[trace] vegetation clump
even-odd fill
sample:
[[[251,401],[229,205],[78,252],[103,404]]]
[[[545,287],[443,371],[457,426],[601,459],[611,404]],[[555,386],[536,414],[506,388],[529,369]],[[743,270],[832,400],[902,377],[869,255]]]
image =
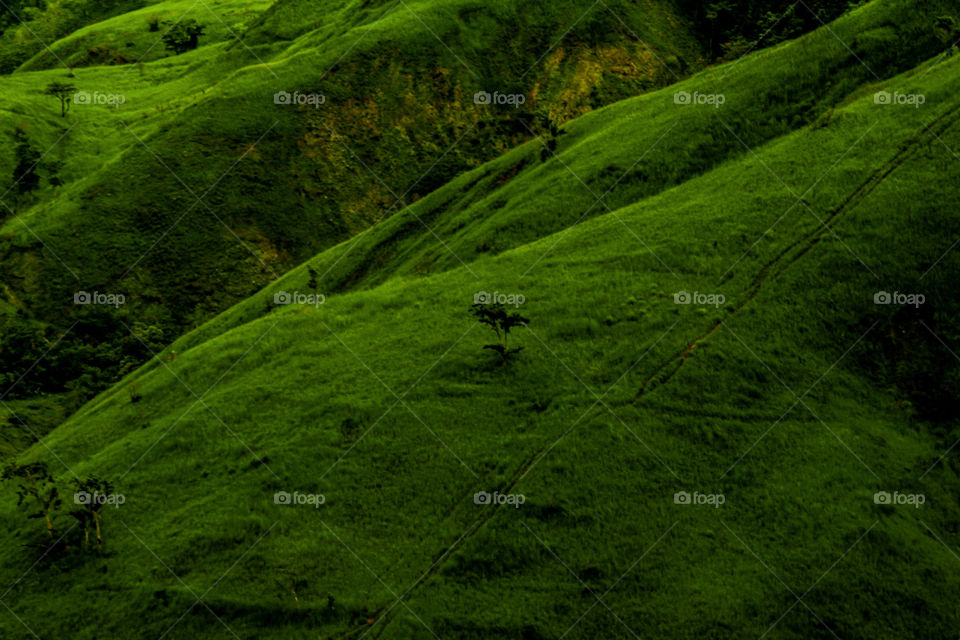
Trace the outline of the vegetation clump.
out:
[[[171,25],[166,33],[162,37],[164,44],[167,49],[172,51],[177,55],[196,49],[199,45],[199,37],[205,34],[205,27],[193,19],[187,19],[175,23]]]
[[[54,81],[48,85],[43,91],[44,95],[52,96],[59,99],[61,106],[61,117],[65,117],[69,109],[73,96],[76,92],[76,87],[68,83],[58,81]]]
[[[517,313],[507,311],[502,303],[476,303],[471,308],[471,312],[479,322],[488,326],[496,333],[498,341],[496,344],[486,344],[483,348],[495,351],[501,356],[501,362],[505,362],[511,357],[522,351],[523,347],[516,347],[511,349],[509,342],[509,335],[512,328],[529,325],[530,320]]]
[[[59,534],[62,541],[74,528],[67,528],[61,535],[57,523],[61,516],[70,516],[79,523],[82,540],[75,546],[90,549],[92,532],[95,538],[98,551],[103,549],[102,516],[106,506],[118,506],[125,501],[124,497],[115,493],[112,483],[95,476],[74,480],[71,508],[65,506],[60,488],[44,462],[18,463],[13,462],[7,465],[0,476],[2,480],[16,485],[17,506],[29,520],[39,519],[43,521],[43,529],[48,539],[53,539]],[[68,550],[74,543],[68,543],[63,546]]]

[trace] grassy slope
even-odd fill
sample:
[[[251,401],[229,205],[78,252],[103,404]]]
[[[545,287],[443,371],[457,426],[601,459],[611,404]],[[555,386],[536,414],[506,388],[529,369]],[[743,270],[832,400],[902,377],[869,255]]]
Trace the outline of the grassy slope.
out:
[[[247,0],[205,0],[201,3],[184,0],[170,0],[149,5],[79,29],[45,47],[19,67],[19,72],[55,68],[64,64],[75,67],[155,61],[171,55],[158,40],[167,28],[160,26],[158,31],[150,31],[148,25],[153,20],[174,22],[192,20],[206,25],[203,40],[204,44],[230,43],[273,4],[268,0],[253,1]],[[91,49],[106,47],[110,54],[91,55]]]
[[[77,316],[71,300],[76,290],[121,292],[126,296],[128,317],[162,329],[169,341],[251,294],[295,264],[364,229],[449,180],[542,131],[545,118],[562,120],[664,84],[700,64],[694,40],[666,2],[611,3],[612,13],[589,1],[573,3],[377,2],[307,3],[289,0],[272,5],[240,32],[244,44],[223,38],[223,23],[208,15],[211,34],[196,52],[154,60],[162,45],[152,48],[144,66],[96,66],[75,69],[78,90],[125,95],[121,109],[74,106],[67,118],[60,118],[54,101],[38,92],[51,81],[65,79],[53,54],[43,51],[20,72],[0,78],[3,117],[12,126],[24,129],[36,149],[49,151],[43,161],[63,163],[56,173],[63,186],[51,187],[45,174],[40,189],[24,198],[3,197],[18,215],[3,211],[0,262],[5,273],[4,303],[51,327],[47,334],[63,333]],[[61,59],[74,60],[90,42],[134,38],[138,53],[157,42],[160,34],[147,32],[145,15],[186,16],[186,3],[168,2],[97,23],[50,46]],[[527,108],[514,112],[472,104],[478,89],[527,92]],[[272,95],[280,90],[324,92],[328,101],[321,110],[275,106]],[[0,175],[10,174],[14,165],[12,144],[0,156]],[[227,26],[254,6],[224,5]],[[127,333],[123,330],[107,339],[116,343]]]
[[[516,40],[529,36],[520,26],[544,32],[518,60],[533,62],[553,41],[536,50],[539,41],[559,35],[577,19],[576,7],[534,13],[529,25],[511,24],[508,3],[483,11],[467,2],[442,4],[413,3],[411,13],[381,4],[301,36],[290,45],[259,46],[252,52],[224,43],[146,65],[142,73],[130,67],[78,69],[75,84],[82,90],[125,94],[128,102],[118,111],[75,108],[66,122],[54,116],[50,100],[33,92],[62,75],[58,72],[19,74],[4,79],[10,121],[49,110],[52,116],[29,125],[40,149],[67,133],[53,153],[63,155],[65,188],[47,194],[21,216],[85,283],[127,289],[133,305],[159,294],[168,312],[183,323],[209,316],[209,308],[193,312],[198,299],[216,310],[269,277],[274,267],[280,270],[370,224],[394,205],[393,191],[413,199],[439,185],[460,170],[490,158],[531,134],[522,124],[505,119],[505,114],[471,104],[480,83],[502,91],[524,71],[510,68],[511,56],[487,50],[510,27]],[[21,292],[23,301],[40,315],[51,315],[42,302],[77,287],[77,282],[59,265],[38,275],[22,265],[41,246],[14,218],[8,218],[4,231],[21,251],[8,251],[5,261],[33,283]],[[532,69],[520,91],[551,82],[565,84],[592,49],[574,29],[566,69]],[[603,93],[570,97],[572,114],[631,94],[666,71],[644,69]],[[323,115],[272,105],[272,94],[282,89],[318,90],[329,95]],[[235,164],[236,168],[207,195],[211,209],[242,238],[243,244],[210,216],[183,216],[195,199]],[[671,16],[656,17],[654,5],[622,14],[648,29],[666,29]],[[449,17],[470,8],[487,21],[487,30],[470,29]],[[468,71],[429,32],[440,29],[451,47],[471,51]],[[540,95],[537,110],[561,109],[561,96]],[[119,281],[134,260],[159,240],[159,249],[150,253],[125,280]],[[223,260],[210,260],[216,251],[232,254],[238,263],[221,274]],[[180,285],[189,273],[204,280],[201,291]],[[385,187],[354,161],[354,152],[389,186]],[[433,166],[439,155],[461,138],[461,143],[440,166]],[[676,51],[689,55],[692,45],[680,35]],[[90,175],[90,157],[102,158],[100,172]],[[596,76],[584,83],[587,94],[604,81]],[[243,36],[255,42],[257,30],[269,30],[271,20]],[[176,234],[160,237],[182,215]],[[627,35],[614,34],[608,46],[615,48]],[[445,88],[416,86],[424,81],[445,83]],[[606,14],[596,16],[600,26],[616,19]],[[137,16],[122,16],[130,27],[140,24]],[[319,84],[317,70],[328,69],[337,64]],[[617,84],[617,73],[607,72],[609,84]],[[388,155],[404,145],[409,149],[399,156]],[[151,151],[178,175],[168,173]],[[104,227],[86,224],[93,215]],[[271,61],[265,69],[252,56]],[[101,244],[102,251],[90,252],[89,244]],[[493,15],[503,23],[491,28]],[[51,283],[37,290],[37,280]],[[251,209],[250,202],[270,203]]]
[[[151,2],[142,0],[113,0],[109,2],[99,2],[63,0],[45,0],[41,2],[25,2],[26,8],[15,0],[3,5],[4,11],[0,37],[0,73],[10,73],[37,55],[43,57],[49,54],[48,47],[57,45],[58,41],[86,28],[138,10]],[[108,54],[99,60],[100,65],[114,63],[122,59],[123,55],[131,53],[128,42],[110,42],[113,47],[103,47],[103,53]],[[81,55],[73,58],[72,64],[91,64],[94,60],[86,59]]]
[[[159,636],[201,595],[240,637],[341,637],[350,630],[384,638],[432,638],[418,618],[441,637],[559,637],[587,611],[567,637],[632,637],[617,617],[642,637],[710,638],[761,634],[809,588],[803,602],[780,619],[770,637],[838,637],[945,637],[957,624],[952,548],[957,548],[956,467],[951,457],[919,478],[953,441],[952,434],[899,408],[896,395],[875,378],[873,349],[900,311],[871,304],[875,290],[923,291],[931,302],[920,319],[937,331],[956,315],[956,253],[920,280],[960,231],[956,195],[960,60],[930,62],[881,86],[928,96],[922,110],[875,105],[872,86],[853,87],[826,118],[732,158],[703,175],[552,236],[522,237],[511,250],[421,277],[404,270],[372,287],[331,296],[321,308],[285,307],[219,324],[181,342],[177,358],[148,366],[90,405],[30,453],[53,462],[50,450],[80,475],[93,471],[116,479],[129,502],[107,516],[107,557],[49,557],[29,571],[33,558],[18,551],[3,564],[7,583],[27,574],[4,599],[42,637]],[[479,346],[489,338],[464,313],[477,289],[525,292],[532,326],[517,336],[526,349],[511,368],[494,367]],[[538,166],[522,172],[505,188],[553,189],[561,201],[580,183]],[[596,139],[611,127],[627,142],[615,107],[570,124],[570,138]],[[199,604],[166,637],[230,634]],[[720,309],[674,306],[671,293],[681,289],[725,293],[728,303]],[[323,492],[328,500],[321,510],[273,505],[276,489]],[[473,492],[497,488],[527,495],[521,509],[476,507]],[[876,506],[871,495],[878,489],[924,492],[924,509]],[[725,493],[721,510],[675,506],[671,496],[680,489]],[[635,118],[655,117],[665,96],[634,100]],[[481,172],[493,173],[539,151],[523,147]],[[589,185],[607,164],[573,167]],[[698,113],[722,132],[723,111]],[[7,510],[16,533],[35,530]],[[742,74],[772,54],[760,54],[742,63]],[[127,391],[134,381],[144,400],[131,405]],[[298,582],[302,609],[298,612],[288,587]],[[10,633],[23,633],[12,615],[2,619]],[[318,266],[335,259],[341,248],[318,257]],[[468,196],[468,177],[450,186]],[[793,205],[801,194],[812,210]],[[110,612],[91,621],[89,610]]]
[[[902,68],[911,59],[917,62],[936,53],[923,34],[930,16],[948,11],[947,4],[927,6],[928,14],[920,16],[911,1],[873,5],[802,39],[751,56],[749,64],[734,63],[708,70],[665,91],[611,105],[567,124],[558,139],[557,162],[543,163],[545,137],[522,145],[480,168],[460,176],[389,219],[290,271],[284,278],[185,337],[175,348],[180,350],[269,312],[274,291],[306,287],[308,266],[321,275],[325,294],[370,287],[394,276],[438,273],[484,255],[493,255],[666,190],[744,153],[744,146],[753,147],[798,130],[829,124],[853,91],[873,91],[877,74]],[[722,111],[679,107],[673,103],[676,91],[721,92],[727,99]],[[745,252],[755,240],[744,227],[730,238]],[[902,52],[893,61],[889,52],[892,48]]]

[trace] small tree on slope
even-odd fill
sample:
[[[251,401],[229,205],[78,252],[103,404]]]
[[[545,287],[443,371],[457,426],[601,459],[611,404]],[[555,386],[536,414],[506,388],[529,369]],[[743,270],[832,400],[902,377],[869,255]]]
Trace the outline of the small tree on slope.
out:
[[[53,518],[56,510],[62,504],[56,485],[45,464],[41,462],[22,464],[10,464],[3,470],[2,480],[16,482],[18,499],[17,506],[27,511],[27,518],[34,519],[44,518],[47,535],[52,538],[54,534]]]
[[[487,344],[483,348],[495,351],[500,354],[502,361],[506,361],[510,356],[519,352],[523,347],[516,348],[511,351],[509,343],[509,332],[515,327],[528,325],[530,320],[517,313],[509,313],[501,303],[488,304],[478,303],[471,306],[471,313],[483,324],[490,326],[496,333],[498,340],[498,344]]]
[[[168,31],[162,37],[165,47],[177,54],[181,54],[194,49],[198,48],[198,40],[201,35],[204,35],[205,27],[192,19],[188,19],[179,22],[170,27]]]
[[[98,549],[102,549],[102,530],[101,525],[102,513],[107,503],[104,498],[113,494],[113,487],[111,483],[94,476],[90,476],[84,480],[78,480],[76,484],[76,491],[74,501],[77,507],[69,514],[76,519],[83,529],[84,535],[83,548],[89,548],[89,541],[91,528],[95,533]]]
[[[56,81],[51,83],[44,89],[43,94],[53,96],[59,99],[61,104],[61,117],[65,117],[70,105],[73,94],[76,93],[76,88],[72,84]]]

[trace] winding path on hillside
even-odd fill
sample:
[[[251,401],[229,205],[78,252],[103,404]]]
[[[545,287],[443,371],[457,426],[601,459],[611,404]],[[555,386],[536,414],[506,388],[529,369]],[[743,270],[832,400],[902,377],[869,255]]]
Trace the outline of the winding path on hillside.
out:
[[[958,121],[959,104],[944,113],[910,139],[894,156],[878,168],[815,228],[790,244],[763,266],[742,293],[742,297],[727,315],[726,319],[717,322],[690,342],[689,346],[660,363],[644,381],[635,397],[635,401],[640,401],[649,392],[672,379],[697,346],[717,332],[723,324],[753,301],[770,275],[779,275],[806,255],[819,243],[830,224],[857,207],[894,172],[912,158],[920,149],[923,143],[939,138]],[[357,634],[377,639],[383,635],[393,618],[388,615],[396,605],[407,600],[444,566],[452,554],[461,548],[497,514],[498,509],[490,508],[451,545],[442,549],[434,558],[430,567],[391,606],[382,608],[360,627],[347,630],[338,637],[344,638]],[[549,447],[543,446],[531,454],[498,491],[509,495]]]
[[[956,123],[960,104],[950,109],[913,137],[889,160],[870,174],[868,178],[852,192],[840,206],[832,210],[816,228],[794,241],[764,265],[744,291],[741,298],[731,310],[725,320],[720,320],[693,340],[686,348],[660,365],[642,384],[636,396],[638,400],[654,388],[666,382],[674,376],[699,343],[716,333],[723,324],[754,300],[764,283],[771,274],[779,275],[803,257],[819,243],[832,222],[857,207],[871,194],[895,171],[913,157],[925,143],[940,137]],[[732,278],[732,273],[721,279],[721,284]],[[674,367],[665,375],[661,374],[672,365]]]

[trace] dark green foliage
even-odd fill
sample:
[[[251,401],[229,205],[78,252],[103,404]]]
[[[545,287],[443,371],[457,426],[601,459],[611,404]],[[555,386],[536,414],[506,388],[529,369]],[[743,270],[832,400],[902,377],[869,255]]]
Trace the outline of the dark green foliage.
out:
[[[960,413],[960,362],[949,353],[943,344],[960,344],[960,324],[955,313],[948,311],[947,296],[952,295],[946,292],[942,309],[937,309],[938,303],[932,300],[918,309],[908,307],[897,309],[882,308],[885,312],[877,331],[877,338],[865,348],[862,363],[867,370],[875,372],[878,381],[892,389],[898,408],[908,414],[937,424],[937,432],[948,428]]]
[[[54,536],[54,515],[56,511],[62,504],[58,490],[44,462],[40,462],[21,464],[12,463],[7,466],[0,477],[5,481],[16,483],[17,487],[17,507],[26,512],[26,517],[30,519],[43,519],[46,532],[49,538]]]
[[[13,173],[11,184],[15,184],[16,191],[21,194],[32,191],[39,185],[40,177],[36,171],[38,165],[41,159],[41,154],[31,144],[25,133],[18,128],[14,133],[14,138],[16,142],[15,151],[15,160],[16,164]]]
[[[83,548],[87,550],[90,546],[90,536],[91,532],[95,534],[97,548],[102,550],[102,514],[108,503],[102,498],[113,495],[113,485],[109,482],[94,476],[89,476],[82,480],[76,479],[73,507],[69,513],[80,525],[83,537]]]
[[[83,549],[90,548],[91,533],[95,537],[97,548],[102,550],[102,514],[107,505],[117,503],[112,483],[92,475],[84,479],[75,479],[69,508],[65,509],[60,491],[45,462],[22,463],[9,463],[4,469],[0,479],[16,484],[17,498],[17,507],[24,511],[27,519],[42,519],[48,539],[57,535],[55,521],[64,511],[78,522],[82,536]]]
[[[954,16],[940,16],[935,22],[934,31],[938,38],[945,46],[952,47],[956,46],[959,39],[960,41],[960,23]]]
[[[530,320],[517,313],[507,311],[503,304],[499,303],[482,304],[478,303],[471,306],[471,312],[479,322],[488,326],[495,331],[499,343],[486,345],[482,348],[495,351],[501,356],[501,360],[505,361],[511,356],[521,351],[522,347],[509,348],[509,333],[514,328],[528,325]]]
[[[196,49],[199,43],[199,37],[204,35],[205,27],[193,19],[186,19],[169,25],[168,31],[162,37],[165,47],[177,54],[181,54]]]
[[[557,146],[557,141],[553,138],[549,138],[546,142],[543,149],[541,151],[541,155],[540,157],[542,162],[549,160],[553,155],[556,150]]]
[[[744,53],[750,48],[769,46],[800,35],[830,22],[852,7],[863,3],[828,0],[807,0],[801,3],[790,0],[719,0],[704,2],[697,0],[680,0],[679,4],[692,20],[701,39],[714,57],[730,57]]]
[[[28,0],[4,0],[4,4],[0,13],[0,35],[9,27],[18,25],[27,17],[23,10],[27,8],[42,8],[45,4],[44,0],[38,0],[34,1]]]
[[[162,349],[165,343],[163,330],[157,326],[131,320],[123,310],[114,311],[92,306],[80,308],[75,317],[76,325],[50,326],[30,320],[21,314],[0,318],[0,328],[4,336],[0,343],[0,392],[12,398],[29,397],[38,394],[72,391],[81,403]]]
[[[555,121],[550,121],[548,127],[548,133],[544,144],[544,148],[541,151],[541,161],[545,162],[553,156],[557,150],[558,146],[558,140],[559,136],[565,133],[558,125]]]

